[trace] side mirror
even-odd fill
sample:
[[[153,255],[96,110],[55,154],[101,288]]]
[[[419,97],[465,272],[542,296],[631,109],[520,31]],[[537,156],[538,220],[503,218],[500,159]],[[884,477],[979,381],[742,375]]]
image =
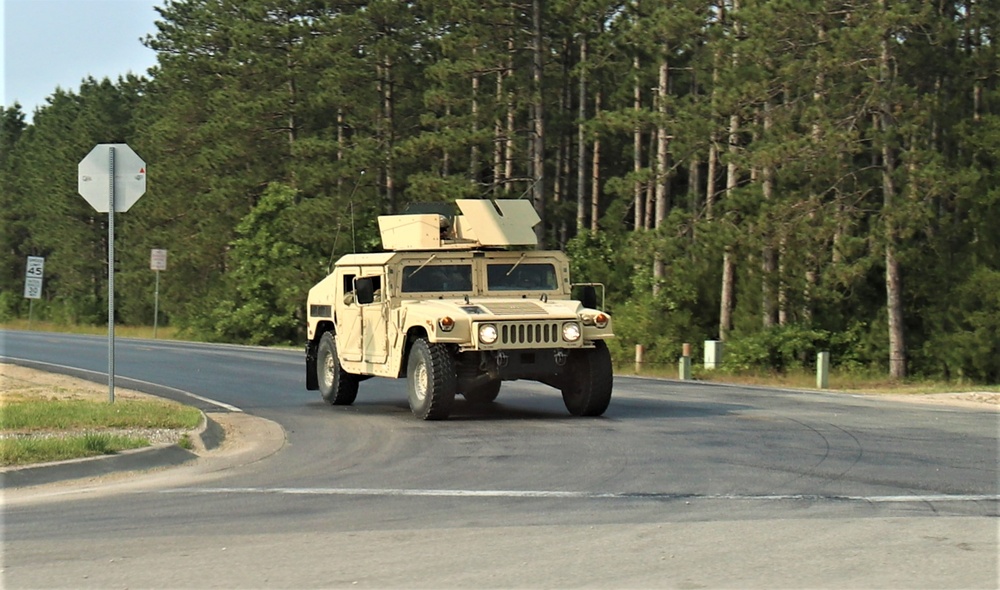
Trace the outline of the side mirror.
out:
[[[581,287],[581,302],[583,307],[591,309],[597,309],[598,302],[597,301],[597,295],[595,287],[592,285],[586,285]]]
[[[369,304],[374,301],[374,287],[372,278],[360,278],[355,280],[355,293],[357,302],[362,305]]]

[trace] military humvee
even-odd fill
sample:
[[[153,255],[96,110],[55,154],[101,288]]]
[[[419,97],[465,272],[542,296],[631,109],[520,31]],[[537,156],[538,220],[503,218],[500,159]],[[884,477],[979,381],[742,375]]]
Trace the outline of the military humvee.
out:
[[[472,403],[487,404],[497,399],[503,381],[530,379],[558,388],[571,415],[600,416],[610,404],[613,381],[611,359],[605,340],[613,336],[610,316],[598,309],[595,286],[584,285],[580,301],[572,299],[568,257],[560,251],[536,251],[533,228],[540,220],[529,202],[521,200],[457,200],[461,215],[451,216],[437,212],[382,216],[378,220],[385,253],[347,254],[337,261],[331,273],[311,289],[308,296],[308,342],[306,348],[306,386],[332,405],[351,405],[356,399],[360,382],[373,376],[407,379],[410,409],[420,419],[447,419],[457,393]]]

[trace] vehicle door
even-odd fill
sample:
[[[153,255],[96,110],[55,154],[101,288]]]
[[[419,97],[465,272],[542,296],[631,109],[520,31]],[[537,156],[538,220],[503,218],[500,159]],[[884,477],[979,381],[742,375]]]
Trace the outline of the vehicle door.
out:
[[[370,281],[373,294],[372,302],[364,302],[359,305],[362,321],[362,353],[364,361],[373,364],[385,364],[388,360],[388,323],[389,304],[387,295],[389,290],[383,288],[384,284],[383,268],[376,269],[362,269],[361,277]]]
[[[336,342],[339,356],[346,361],[361,361],[363,357],[363,346],[362,337],[363,327],[361,306],[356,302],[354,283],[361,271],[360,267],[341,267],[336,270],[341,277],[338,286],[338,298],[336,302]]]

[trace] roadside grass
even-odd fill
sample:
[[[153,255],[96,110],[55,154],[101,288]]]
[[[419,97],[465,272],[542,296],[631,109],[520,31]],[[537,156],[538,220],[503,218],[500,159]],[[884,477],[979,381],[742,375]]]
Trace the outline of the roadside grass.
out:
[[[105,394],[99,385],[8,365],[1,365],[2,395],[0,399],[0,466],[12,466],[112,454],[125,450],[150,446],[149,433],[164,431],[194,430],[201,422],[202,416],[198,409],[170,401],[130,397],[144,395],[125,391],[113,404],[99,399]],[[190,449],[191,441],[182,436],[178,444]]]
[[[61,400],[27,399],[5,401],[1,405],[0,428],[5,432],[23,432],[103,428],[112,429],[143,428],[163,428],[167,429],[194,428],[200,423],[201,415],[197,409],[159,401],[123,400],[112,403],[81,400]]]
[[[81,435],[70,435],[47,438],[7,438],[0,440],[0,466],[14,466],[82,458],[116,453],[125,450],[145,447],[151,445],[147,438],[124,435],[115,435],[103,433],[88,433]]]
[[[63,324],[45,321],[34,321],[29,324],[28,320],[22,319],[14,319],[4,322],[0,322],[0,330],[27,331],[84,335],[107,335],[107,325]],[[210,340],[198,337],[180,328],[168,326],[158,327],[155,340],[168,340],[192,342],[211,342]],[[149,340],[154,339],[152,326],[130,326],[115,324],[115,337],[126,338],[145,339]],[[264,346],[270,348],[284,350],[301,350],[301,345],[281,344]]]
[[[12,319],[0,323],[0,329],[24,331],[55,332],[71,334],[92,335],[106,335],[108,331],[107,326],[63,324],[37,320],[30,322],[25,319]],[[115,337],[153,339],[153,326],[124,326],[115,324]],[[156,339],[173,340],[181,339],[183,335],[178,328],[169,326],[157,327]]]
[[[972,383],[965,381],[949,381],[920,378],[897,380],[872,372],[846,371],[831,368],[827,390],[879,394],[923,394],[977,392],[1000,392],[1000,385],[988,385]],[[818,389],[815,370],[793,369],[782,372],[762,370],[735,371],[731,370],[712,370],[697,366],[692,366],[692,378],[697,381],[795,389]],[[636,374],[634,365],[623,363],[617,366],[617,374],[678,379],[677,366],[645,369]]]

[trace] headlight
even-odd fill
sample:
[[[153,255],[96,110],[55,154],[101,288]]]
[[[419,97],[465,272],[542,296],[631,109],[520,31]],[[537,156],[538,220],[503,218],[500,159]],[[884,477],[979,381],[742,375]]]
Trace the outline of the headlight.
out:
[[[498,332],[496,326],[493,324],[483,324],[479,326],[478,333],[480,342],[487,344],[492,344],[498,340]]]
[[[574,342],[580,338],[581,334],[579,325],[574,322],[568,322],[563,324],[562,331],[563,339],[568,342]]]
[[[444,332],[449,332],[453,329],[455,325],[455,321],[450,317],[446,316],[439,319],[438,324],[439,328]]]

